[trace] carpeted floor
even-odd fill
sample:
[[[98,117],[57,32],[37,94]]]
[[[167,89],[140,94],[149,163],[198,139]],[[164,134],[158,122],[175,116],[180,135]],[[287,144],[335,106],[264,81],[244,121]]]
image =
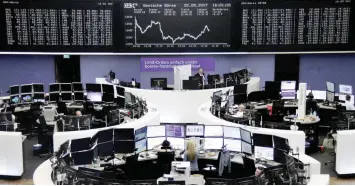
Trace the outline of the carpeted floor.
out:
[[[25,170],[23,175],[21,179],[13,180],[8,180],[0,179],[0,185],[32,185],[33,183],[32,178],[35,170],[40,164],[46,160],[47,159],[38,157],[32,155],[32,146],[37,143],[37,139],[35,138],[30,139],[26,139],[24,143],[25,163]],[[333,157],[329,155],[329,150],[321,154],[320,152],[314,153],[309,156],[311,156],[321,162],[321,173],[324,174],[329,174],[331,178],[330,181],[331,184],[342,185],[355,185],[355,178],[349,179],[341,179],[336,177],[334,170],[334,164],[323,165],[326,161],[333,160]],[[324,137],[321,137],[321,142],[322,142]]]

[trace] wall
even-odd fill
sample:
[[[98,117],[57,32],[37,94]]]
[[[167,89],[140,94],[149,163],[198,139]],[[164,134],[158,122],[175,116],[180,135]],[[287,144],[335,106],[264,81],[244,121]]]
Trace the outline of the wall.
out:
[[[81,78],[83,83],[94,82],[96,77],[102,77],[108,74],[111,69],[116,73],[116,77],[121,80],[128,81],[132,78],[136,78],[138,82],[141,82],[142,88],[150,88],[150,78],[157,77],[164,77],[168,78],[168,84],[173,84],[173,72],[146,72],[140,73],[140,56],[81,56]],[[261,86],[263,86],[265,81],[269,81],[274,79],[274,55],[216,55],[212,57],[216,60],[215,71],[211,72],[205,72],[206,74],[221,74],[231,72],[231,68],[249,68],[254,74],[254,76],[261,78]]]
[[[338,92],[338,85],[341,84],[351,85],[355,87],[355,54],[323,54],[321,55],[317,54],[315,55],[301,55],[300,60],[300,82],[305,82],[309,85],[311,89],[316,90],[325,90],[326,84],[325,82],[328,81],[335,83],[335,91]]]
[[[53,56],[31,55],[0,55],[0,62],[1,66],[0,71],[0,91],[2,91],[2,95],[8,95],[7,91],[9,90],[9,86],[14,85],[26,84],[31,83],[44,83],[45,91],[48,92],[48,84],[55,82],[55,75],[54,58]]]

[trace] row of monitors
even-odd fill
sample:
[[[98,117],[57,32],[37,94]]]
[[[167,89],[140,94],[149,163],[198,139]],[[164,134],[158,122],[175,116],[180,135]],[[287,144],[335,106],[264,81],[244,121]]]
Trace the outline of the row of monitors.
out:
[[[86,92],[98,92],[105,93],[114,94],[114,87],[116,87],[117,93],[119,95],[124,96],[125,89],[122,87],[117,86],[113,85],[105,84],[99,84],[87,83],[86,86]],[[49,92],[83,92],[83,84],[81,83],[55,83],[49,85]]]
[[[23,104],[37,102],[45,102],[45,94],[43,93],[23,93],[20,95],[11,95],[10,98],[10,104],[14,105],[19,104]]]
[[[339,93],[346,94],[352,94],[352,86],[350,85],[339,84]],[[335,86],[334,83],[330,82],[326,82],[326,91],[333,92],[334,94],[335,90]]]
[[[43,84],[33,83],[35,84],[30,84],[18,85],[10,86],[10,95],[30,94],[31,93],[43,93],[44,91],[44,86]]]

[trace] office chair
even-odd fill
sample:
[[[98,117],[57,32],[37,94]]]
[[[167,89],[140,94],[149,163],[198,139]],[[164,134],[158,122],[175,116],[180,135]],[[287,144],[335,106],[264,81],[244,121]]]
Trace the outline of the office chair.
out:
[[[299,165],[303,165],[304,164],[295,162],[294,158],[290,156],[287,154],[285,154],[286,162],[286,172],[284,172],[284,174],[278,176],[284,185],[296,185],[300,183],[303,184],[304,179],[305,170],[299,168]]]
[[[83,104],[83,114],[88,115],[88,114],[93,115],[95,112],[94,108],[94,104],[91,102],[85,101]]]
[[[57,102],[57,113],[67,115],[68,114],[68,110],[66,104],[63,102]]]
[[[256,169],[255,167],[255,163],[253,159],[248,158],[245,156],[243,156],[243,161],[244,171],[244,175],[247,177],[256,175],[255,174]]]
[[[51,154],[52,150],[53,137],[52,139],[53,133],[53,129],[51,132],[47,125],[45,118],[42,114],[39,118],[40,125],[39,126],[38,139],[38,143],[42,145],[42,149],[48,150],[48,153],[46,154],[40,154],[40,157],[51,157],[52,153]]]
[[[174,151],[170,152],[158,152],[157,155],[157,163],[161,166],[162,170],[162,174],[159,175],[167,174],[170,174],[171,168],[171,162],[174,161],[175,156]]]
[[[139,173],[139,169],[138,160],[139,154],[134,154],[134,155],[126,157],[125,171],[126,175],[129,179],[136,180],[134,179],[139,179],[139,174],[137,174],[137,170]]]
[[[273,101],[272,112],[272,117],[273,121],[278,121],[282,122],[283,121],[284,113],[284,101],[282,100],[276,100],[278,101]]]

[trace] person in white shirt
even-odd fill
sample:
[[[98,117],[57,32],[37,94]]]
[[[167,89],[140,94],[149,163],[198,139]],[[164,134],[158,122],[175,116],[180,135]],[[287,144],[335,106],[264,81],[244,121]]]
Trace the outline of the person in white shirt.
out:
[[[346,110],[355,110],[355,107],[353,103],[352,105],[351,101],[350,103],[351,97],[350,95],[346,95],[346,100],[344,105],[346,108]]]

